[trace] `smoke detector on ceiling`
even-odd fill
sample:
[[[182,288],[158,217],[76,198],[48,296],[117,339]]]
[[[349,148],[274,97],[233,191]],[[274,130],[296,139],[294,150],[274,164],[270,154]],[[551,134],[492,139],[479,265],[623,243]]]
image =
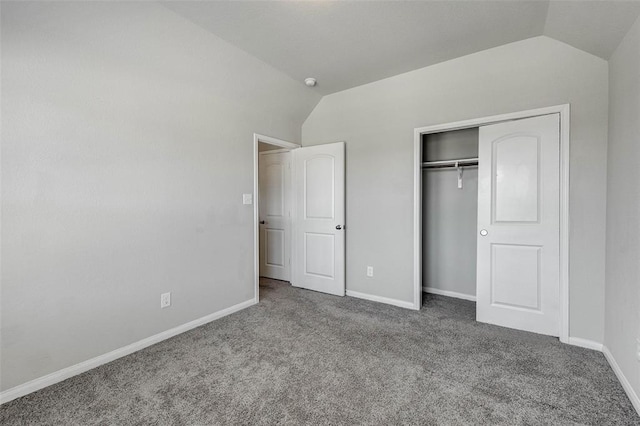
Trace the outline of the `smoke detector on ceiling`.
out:
[[[314,78],[308,77],[310,78],[306,78],[304,81],[307,87],[312,87],[316,86],[317,82],[318,81]]]

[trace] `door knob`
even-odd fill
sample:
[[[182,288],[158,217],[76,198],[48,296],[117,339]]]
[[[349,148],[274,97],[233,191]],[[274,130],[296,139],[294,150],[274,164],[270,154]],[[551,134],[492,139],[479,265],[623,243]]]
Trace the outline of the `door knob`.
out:
[[[336,228],[337,230],[341,230],[342,228],[342,226],[341,225],[337,225]]]
[[[480,232],[481,237],[482,236],[486,236],[488,235],[488,231],[486,229],[482,229]]]
[[[262,220],[258,223],[263,224],[267,223],[264,221],[266,220]]]

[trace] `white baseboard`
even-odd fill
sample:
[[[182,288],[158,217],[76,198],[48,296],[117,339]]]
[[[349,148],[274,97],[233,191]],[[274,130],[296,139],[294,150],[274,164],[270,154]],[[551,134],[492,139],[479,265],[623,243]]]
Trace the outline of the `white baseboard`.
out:
[[[594,350],[599,351],[603,351],[603,344],[590,340],[574,337],[569,337],[567,343],[571,345]]]
[[[614,357],[607,347],[600,343],[585,339],[574,337],[569,337],[568,344],[594,350],[601,351],[604,355],[630,400],[636,411],[640,414],[640,398],[631,385],[616,361]]]
[[[256,303],[255,299],[251,299],[187,323],[146,338],[134,343],[99,356],[65,368],[6,390],[0,393],[0,404],[2,404],[62,381],[145,348],[152,345],[215,320],[246,308]]]
[[[445,296],[467,300],[476,302],[476,296],[472,295],[469,295],[457,292],[450,291],[438,289],[433,287],[422,287],[423,292],[435,294]]]
[[[409,302],[378,296],[347,290],[346,295],[351,297],[363,299],[376,302],[383,303],[409,309],[415,310],[414,302]]]
[[[603,345],[602,351],[604,355],[617,377],[630,400],[636,411],[640,414],[640,399],[639,395],[635,392],[628,380],[617,363],[615,359],[607,347]]]

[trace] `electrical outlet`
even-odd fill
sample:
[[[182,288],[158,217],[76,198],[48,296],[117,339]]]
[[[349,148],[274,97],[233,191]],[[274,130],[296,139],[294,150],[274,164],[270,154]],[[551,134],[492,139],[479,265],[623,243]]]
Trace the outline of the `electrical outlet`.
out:
[[[251,205],[252,203],[252,194],[243,194],[243,204],[247,205]]]
[[[373,267],[371,266],[367,266],[367,277],[373,277],[374,271],[373,272]]]
[[[161,294],[161,308],[166,308],[170,306],[171,304],[171,294],[172,293],[169,292]]]

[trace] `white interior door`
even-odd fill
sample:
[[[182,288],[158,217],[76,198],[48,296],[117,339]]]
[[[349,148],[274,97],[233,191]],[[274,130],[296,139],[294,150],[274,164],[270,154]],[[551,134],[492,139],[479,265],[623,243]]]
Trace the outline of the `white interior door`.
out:
[[[294,157],[294,179],[296,215],[294,230],[294,278],[291,284],[295,286],[341,296],[345,296],[345,219],[344,142],[329,144],[299,148],[293,151]]]
[[[559,336],[559,283],[560,279],[559,244],[559,118],[558,113],[544,116],[518,120],[480,127],[479,138],[478,236],[477,255],[477,321],[554,336]]]
[[[259,160],[259,188],[260,192],[259,205],[260,235],[260,276],[288,281],[291,279],[291,233],[291,152],[260,153]]]

